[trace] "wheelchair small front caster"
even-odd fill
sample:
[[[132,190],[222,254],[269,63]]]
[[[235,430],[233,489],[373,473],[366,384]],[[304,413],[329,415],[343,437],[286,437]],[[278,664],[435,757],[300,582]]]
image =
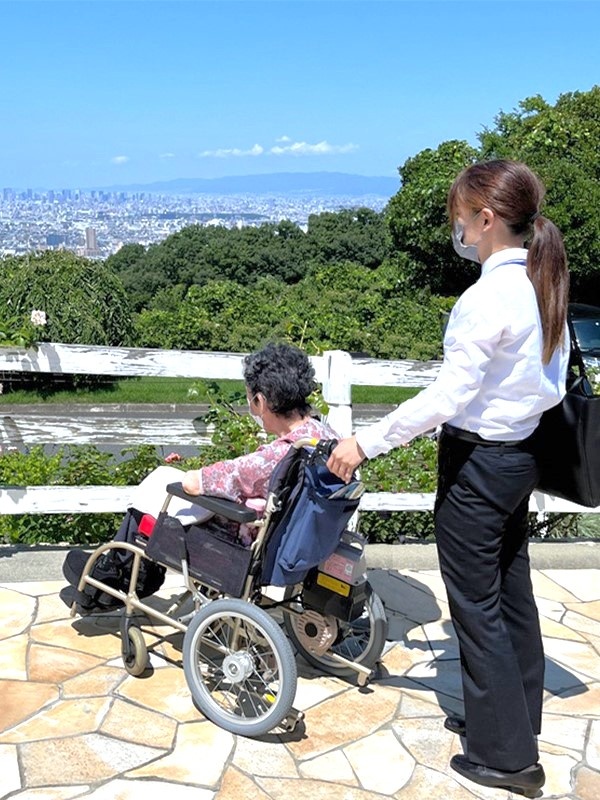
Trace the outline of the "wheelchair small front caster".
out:
[[[124,617],[121,631],[122,647],[122,657],[125,668],[129,674],[136,677],[142,675],[145,671],[148,665],[148,655],[146,643],[143,634],[141,630]]]

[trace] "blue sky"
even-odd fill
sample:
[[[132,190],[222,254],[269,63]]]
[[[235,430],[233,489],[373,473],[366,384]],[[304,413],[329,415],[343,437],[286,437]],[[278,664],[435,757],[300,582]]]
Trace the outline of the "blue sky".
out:
[[[564,92],[587,91],[600,82],[600,2],[477,0],[468,1],[338,0],[238,0],[140,0],[0,1],[0,188],[105,186],[170,179],[294,171],[331,171],[394,176],[406,158],[449,139],[465,139],[475,145],[478,131],[491,126],[498,111],[512,111],[523,98],[540,93],[551,104]]]

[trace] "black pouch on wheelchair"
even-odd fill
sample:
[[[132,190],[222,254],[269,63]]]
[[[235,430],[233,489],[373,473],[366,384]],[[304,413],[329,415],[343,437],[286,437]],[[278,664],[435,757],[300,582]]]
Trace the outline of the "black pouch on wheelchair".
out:
[[[354,585],[332,578],[315,567],[309,572],[304,581],[301,595],[302,603],[305,607],[326,615],[330,615],[340,620],[351,621],[362,615],[367,597],[367,581]]]
[[[190,576],[222,593],[235,597],[241,597],[252,557],[252,550],[237,543],[226,522],[222,527],[215,518],[201,524],[184,527],[179,520],[162,512],[158,518],[153,532],[146,547],[146,555],[179,571],[182,569],[182,561],[186,561]]]
[[[364,556],[365,538],[354,532],[345,530],[335,551],[324,561],[310,571],[304,580],[301,596],[303,605],[320,613],[333,616],[339,619],[350,621],[357,618],[362,614],[367,596],[367,586],[366,563]]]

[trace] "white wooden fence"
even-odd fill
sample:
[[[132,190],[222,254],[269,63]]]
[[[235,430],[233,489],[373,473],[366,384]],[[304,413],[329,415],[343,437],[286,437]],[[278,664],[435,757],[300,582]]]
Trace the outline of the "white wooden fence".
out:
[[[37,349],[23,350],[0,346],[0,371],[7,371],[107,375],[119,377],[152,376],[215,379],[242,379],[243,354],[149,349],[115,348],[58,344],[42,344]],[[435,379],[440,362],[391,361],[353,358],[344,351],[329,351],[320,356],[311,358],[329,410],[328,422],[343,436],[350,435],[356,425],[352,415],[351,390],[353,385],[423,387]],[[61,486],[40,486],[36,487],[5,485],[0,487],[0,514],[46,513],[84,513],[125,512],[134,487],[96,486],[69,487]],[[31,443],[79,444],[98,440],[98,431],[75,415],[66,419],[54,416],[50,404],[42,420],[37,419],[33,425],[31,417],[2,414],[1,404],[0,446],[9,446],[17,441]],[[433,509],[434,493],[369,493],[362,496],[361,510],[426,511]],[[589,509],[540,493],[533,493],[529,510],[541,515],[552,512],[600,512],[600,508]],[[136,441],[156,442],[156,425],[150,419],[137,424]],[[104,430],[121,435],[123,444],[127,444],[127,429],[123,430],[123,420],[115,415],[112,420],[104,418]],[[188,438],[194,443],[191,429]]]

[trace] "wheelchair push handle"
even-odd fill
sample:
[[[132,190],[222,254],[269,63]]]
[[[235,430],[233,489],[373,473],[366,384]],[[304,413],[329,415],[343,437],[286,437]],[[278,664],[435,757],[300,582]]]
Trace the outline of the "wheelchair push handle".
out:
[[[338,443],[338,439],[301,438],[292,443],[295,449],[308,448],[312,448],[311,461],[318,461],[325,464]]]

